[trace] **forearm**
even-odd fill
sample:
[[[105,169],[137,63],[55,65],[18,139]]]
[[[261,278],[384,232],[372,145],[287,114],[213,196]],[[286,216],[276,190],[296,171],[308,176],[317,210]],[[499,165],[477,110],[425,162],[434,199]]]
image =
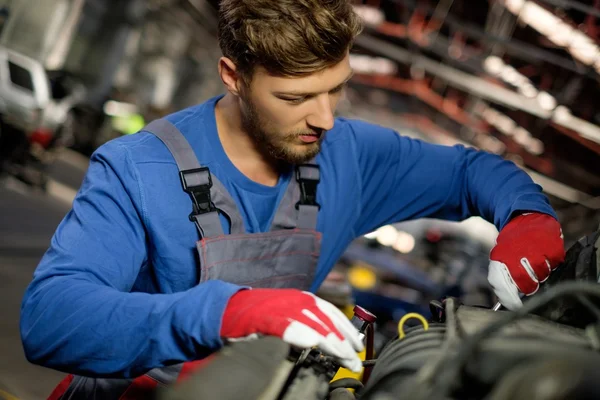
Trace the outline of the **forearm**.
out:
[[[360,235],[385,224],[422,218],[435,218],[454,221],[460,221],[473,216],[480,216],[501,229],[515,213],[522,211],[535,211],[555,215],[540,186],[535,184],[527,174],[513,163],[495,155],[460,146],[441,146],[401,136],[392,131],[382,130],[374,138],[381,142],[373,144],[364,137],[357,151],[362,192],[361,214],[355,229]]]
[[[469,215],[478,215],[491,222],[500,230],[514,216],[524,212],[542,212],[556,217],[547,197],[543,194],[541,186],[535,184],[527,173],[513,163],[494,155],[469,149],[463,149],[464,154],[458,165],[464,170],[457,176],[462,176],[463,182],[459,191],[463,197],[460,202],[467,210]]]
[[[27,291],[22,308],[21,333],[26,356],[31,362],[69,373],[101,377],[130,377],[175,361],[193,360],[222,345],[219,335],[222,314],[229,298],[239,287],[219,281],[212,281],[195,287],[185,292],[170,294],[125,293],[84,280],[58,276],[35,282]]]

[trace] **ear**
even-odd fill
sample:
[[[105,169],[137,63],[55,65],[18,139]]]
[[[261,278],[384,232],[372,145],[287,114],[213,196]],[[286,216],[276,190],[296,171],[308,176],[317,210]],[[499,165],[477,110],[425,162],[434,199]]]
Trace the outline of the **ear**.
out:
[[[235,63],[230,59],[226,57],[220,57],[218,64],[218,69],[220,77],[227,90],[235,96],[239,96],[242,83],[242,77],[238,72]]]

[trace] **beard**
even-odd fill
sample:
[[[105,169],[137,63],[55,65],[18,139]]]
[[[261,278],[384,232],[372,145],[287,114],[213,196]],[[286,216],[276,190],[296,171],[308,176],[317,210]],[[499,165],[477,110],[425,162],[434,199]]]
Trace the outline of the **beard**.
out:
[[[297,165],[306,163],[313,159],[321,150],[321,145],[325,132],[322,130],[303,130],[283,133],[275,130],[257,111],[254,105],[248,96],[244,96],[243,101],[246,107],[242,110],[242,127],[247,133],[255,144],[258,150],[265,156],[270,159],[288,164]],[[299,144],[299,137],[305,135],[318,135],[319,139],[313,143],[307,143]]]

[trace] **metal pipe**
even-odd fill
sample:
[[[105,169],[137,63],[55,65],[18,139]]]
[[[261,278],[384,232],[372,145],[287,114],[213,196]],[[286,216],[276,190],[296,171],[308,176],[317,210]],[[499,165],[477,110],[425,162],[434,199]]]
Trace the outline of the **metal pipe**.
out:
[[[523,60],[530,62],[535,62],[544,61],[594,79],[598,78],[596,72],[590,68],[584,68],[577,64],[571,59],[559,56],[546,50],[542,50],[538,47],[510,38],[499,37],[483,30],[475,25],[456,18],[451,15],[447,15],[445,21],[451,28],[466,33],[469,37],[505,46],[506,52]],[[408,7],[415,8],[418,3],[414,0],[389,0],[394,3]],[[431,7],[420,5],[420,9],[425,10],[430,14],[435,10]]]
[[[571,9],[581,11],[585,13],[593,16],[600,17],[600,11],[595,8],[591,6],[586,5],[582,3],[570,0],[539,0],[543,3],[546,3],[551,5],[565,9]]]
[[[412,53],[394,44],[371,36],[367,34],[361,34],[356,40],[357,44],[374,52],[401,63],[421,68],[429,73],[447,80],[452,86],[492,102],[503,105],[512,109],[524,111],[539,118],[546,119],[552,119],[557,124],[573,130],[577,132],[587,139],[600,143],[600,127],[578,118],[569,113],[562,112],[557,116],[553,111],[542,108],[536,99],[528,98],[513,91],[496,85],[478,77],[447,66],[423,56]]]
[[[590,209],[600,210],[600,197],[594,197],[553,179],[547,176],[543,175],[528,168],[522,167],[523,170],[529,174],[533,181],[543,187],[544,192],[571,203],[580,204]],[[428,139],[435,137],[434,141],[441,144],[450,145],[460,144],[465,145],[471,145],[457,139],[450,133],[446,131],[425,117],[420,115],[410,115],[404,114],[402,118],[402,123],[404,127],[409,126],[414,127],[417,132],[423,134],[425,131],[429,138],[416,136],[422,139]],[[411,124],[411,116],[415,119],[413,124]]]
[[[550,111],[542,109],[535,99],[527,98],[510,90],[498,86],[490,83],[480,78],[447,66],[420,55],[416,55],[394,44],[373,37],[367,34],[363,34],[356,38],[356,43],[361,46],[401,63],[419,67],[432,74],[443,78],[449,81],[453,86],[465,91],[478,95],[480,97],[511,108],[525,111],[540,118],[548,119],[551,115]]]

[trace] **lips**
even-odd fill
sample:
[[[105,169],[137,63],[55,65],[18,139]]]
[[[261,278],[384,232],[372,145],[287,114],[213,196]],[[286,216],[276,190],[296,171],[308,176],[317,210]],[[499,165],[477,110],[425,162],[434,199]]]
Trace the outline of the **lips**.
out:
[[[302,135],[298,137],[300,138],[300,140],[306,143],[313,143],[319,140],[319,135]]]
[[[311,132],[312,133],[308,133],[301,135],[299,135],[300,140],[306,143],[313,143],[319,140],[320,139],[322,134],[321,133],[317,133]]]

